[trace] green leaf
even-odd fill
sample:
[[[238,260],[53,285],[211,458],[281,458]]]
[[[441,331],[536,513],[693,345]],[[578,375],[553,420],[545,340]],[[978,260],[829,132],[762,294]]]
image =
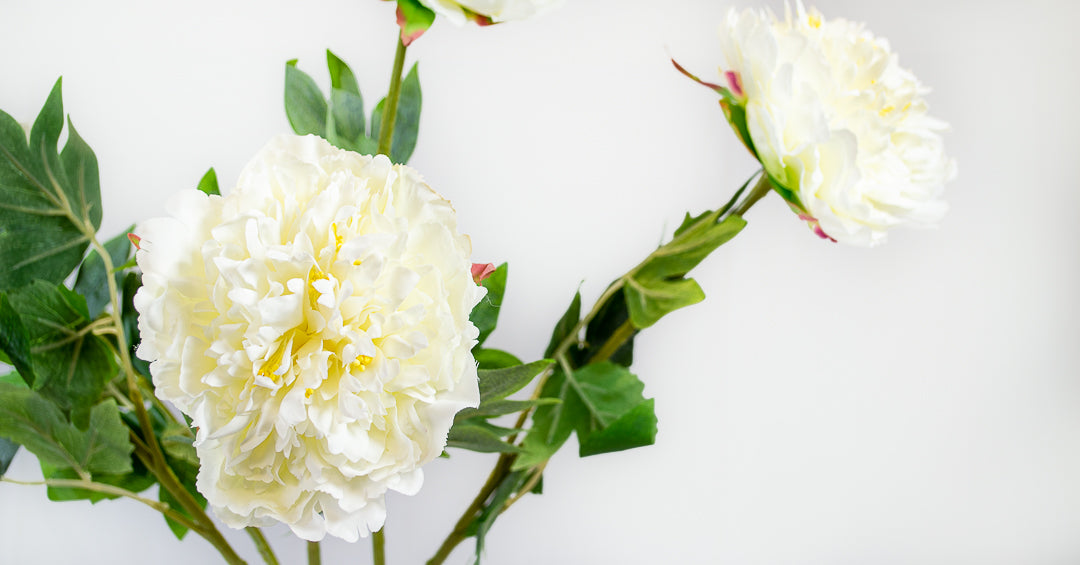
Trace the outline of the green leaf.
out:
[[[422,94],[418,74],[418,65],[414,64],[402,83],[396,118],[390,156],[392,163],[406,164],[414,150],[418,134],[419,121],[422,103]],[[382,114],[385,103],[385,97],[377,105],[373,113],[371,129],[373,136],[377,136],[381,126]]]
[[[300,135],[313,134],[326,138],[326,127],[327,103],[322,93],[312,78],[296,67],[297,60],[293,59],[286,63],[285,90],[285,110],[291,126],[296,134]]]
[[[652,411],[652,401],[642,398],[644,384],[626,368],[609,362],[591,364],[576,370],[570,376],[559,370],[547,381],[540,397],[561,399],[561,404],[540,407],[533,414],[533,425],[522,444],[523,452],[515,461],[511,469],[518,470],[535,466],[549,458],[566,442],[572,430],[578,434],[580,445],[585,446],[579,453],[584,456],[650,445],[655,441],[656,421]]]
[[[502,369],[488,370],[482,370],[478,372],[479,381],[480,401],[481,406],[487,401],[500,400],[516,392],[524,387],[538,375],[552,365],[553,361],[549,360],[542,360],[524,365],[519,365]]]
[[[520,411],[534,407],[539,406],[558,403],[559,399],[547,398],[532,400],[495,400],[482,404],[477,408],[466,408],[459,412],[455,417],[455,421],[461,421],[472,418],[487,418],[520,412]]]
[[[605,453],[620,451],[654,444],[657,431],[657,418],[655,414],[653,399],[648,399],[640,403],[605,427],[586,435],[579,443],[579,455],[583,457]]]
[[[597,313],[589,323],[586,329],[585,341],[587,345],[584,351],[578,356],[581,361],[590,362],[594,360],[607,360],[623,366],[629,367],[633,361],[633,340],[638,330],[632,329],[630,334],[619,348],[612,352],[607,359],[594,359],[601,352],[609,339],[623,339],[625,336],[615,335],[622,330],[622,326],[630,319],[624,294],[625,290],[621,289],[611,295],[607,301],[600,307]]]
[[[517,447],[507,443],[501,439],[501,435],[507,435],[503,429],[487,425],[477,421],[466,421],[454,424],[449,433],[447,440],[447,447],[454,447],[483,453],[506,452],[512,453],[520,451]]]
[[[473,354],[480,370],[487,370],[500,369],[523,364],[516,356],[508,352],[496,349],[484,348],[477,347],[473,350]]]
[[[220,195],[219,185],[215,170],[212,166],[200,180],[197,186],[197,189],[208,195]]]
[[[401,29],[400,37],[403,44],[407,46],[421,36],[434,22],[436,13],[416,0],[397,0],[398,23]]]
[[[60,80],[58,80],[34,124],[28,144],[24,129],[10,116],[0,110],[0,290],[19,288],[38,278],[57,284],[62,283],[81,261],[89,240],[86,230],[96,231],[101,222],[101,207],[97,160],[93,152],[73,127],[69,127],[68,141],[61,155],[57,153],[57,144],[64,122]]]
[[[207,501],[196,488],[196,481],[199,467],[198,460],[188,442],[177,436],[183,433],[179,426],[171,425],[164,429],[162,446],[165,451],[167,461],[186,491],[192,495],[201,508],[206,508]],[[159,492],[159,501],[169,504],[172,509],[194,521],[196,521],[168,491],[162,488]],[[188,532],[188,528],[166,517],[165,521],[170,530],[179,539],[183,539]]]
[[[0,347],[6,355],[5,362],[11,364],[28,385],[33,386],[36,380],[30,346],[30,336],[18,313],[12,305],[6,293],[0,293]]]
[[[679,233],[672,241],[653,252],[643,263],[627,276],[624,293],[631,321],[636,328],[643,329],[652,325],[665,315],[677,309],[699,302],[704,299],[704,293],[695,281],[682,277],[715,249],[738,234],[746,223],[741,217],[732,216],[719,223],[714,221],[718,213],[714,213],[681,226]]]
[[[571,333],[580,320],[581,300],[580,292],[577,292],[567,310],[556,324],[550,342],[544,353],[544,358],[551,358],[562,341],[570,336]]]
[[[130,348],[130,359],[133,366],[140,374],[146,377],[146,383],[153,383],[149,367],[149,362],[143,360],[135,355],[140,339],[138,327],[138,313],[133,304],[134,297],[141,285],[141,274],[134,272],[128,272],[122,286],[122,313],[121,318],[125,335]]]
[[[485,543],[486,536],[507,502],[527,481],[528,475],[522,471],[517,471],[509,474],[501,481],[494,491],[487,505],[482,509],[480,514],[468,527],[466,531],[468,535],[476,537],[476,564],[479,565]]]
[[[487,290],[487,294],[476,306],[469,317],[479,331],[478,341],[476,347],[480,347],[496,327],[499,313],[505,293],[508,274],[508,263],[504,262],[480,284]]]
[[[37,281],[32,284],[9,294],[10,304],[19,316],[28,336],[34,377],[27,382],[66,412],[81,426],[85,426],[87,410],[98,402],[107,381],[117,374],[115,359],[107,343],[86,328],[90,322],[86,303],[82,296],[62,286],[53,286],[47,282]]]
[[[21,444],[44,462],[57,468],[70,468],[81,474],[107,474],[122,475],[132,472],[131,455],[133,448],[129,440],[129,431],[122,421],[115,402],[111,399],[94,406],[90,414],[90,424],[87,430],[80,430],[65,421],[62,413],[54,404],[36,392],[3,383],[0,387],[0,435]]]
[[[187,427],[177,423],[170,422],[161,434],[160,443],[166,454],[172,459],[182,462],[190,467],[198,468],[200,463],[195,449],[193,445],[193,437],[191,436]]]
[[[331,80],[331,87],[334,89],[339,89],[355,95],[359,97],[360,93],[358,82],[354,74],[346,63],[329,50],[327,50],[327,64]]]
[[[156,479],[137,458],[132,457],[132,464],[133,469],[131,473],[115,475],[96,473],[92,476],[93,481],[118,487],[136,493],[142,492],[156,484]],[[88,500],[92,503],[120,498],[116,495],[76,488],[48,486],[47,495],[50,501],[63,501]],[[71,468],[58,468],[40,461],[43,476],[47,479],[61,479],[78,480],[82,477]]]
[[[92,250],[83,262],[73,289],[85,298],[90,319],[95,319],[100,316],[110,301],[109,292],[104,263],[96,250]],[[114,269],[125,264],[131,251],[131,245],[127,234],[134,230],[132,226],[104,244],[105,249],[108,253]],[[121,288],[124,277],[124,272],[114,272],[117,288]]]
[[[20,446],[19,444],[3,437],[0,437],[0,478],[5,474]]]

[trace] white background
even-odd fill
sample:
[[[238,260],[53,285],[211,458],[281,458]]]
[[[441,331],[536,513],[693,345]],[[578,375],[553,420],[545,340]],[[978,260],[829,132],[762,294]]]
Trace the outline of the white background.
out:
[[[896,231],[887,245],[870,251],[821,242],[773,195],[753,209],[747,229],[694,272],[709,299],[666,318],[638,339],[636,367],[657,407],[661,431],[654,447],[581,460],[572,441],[548,466],[544,495],[523,500],[496,524],[485,563],[977,564],[1072,564],[1080,562],[1080,231],[1077,177],[1078,5],[1072,1],[818,0],[825,15],[866,21],[929,86],[932,113],[953,124],[947,143],[961,174],[947,191],[952,210],[937,231]],[[481,29],[440,22],[409,51],[409,62],[420,60],[424,99],[420,141],[411,163],[455,205],[479,262],[511,262],[511,278],[500,326],[490,343],[530,360],[539,357],[555,322],[581,281],[587,303],[670,232],[685,212],[717,207],[756,167],[726,126],[713,95],[678,75],[667,61],[669,53],[706,78],[722,64],[715,35],[728,1],[571,0],[562,9],[530,21]],[[166,196],[193,184],[213,164],[226,191],[242,166],[271,136],[289,130],[282,107],[283,63],[293,57],[325,87],[324,49],[329,47],[353,66],[370,107],[386,91],[394,41],[393,6],[371,0],[311,1],[0,1],[0,109],[30,123],[58,75],[63,75],[65,107],[100,159],[107,237],[143,218],[163,214]],[[200,537],[177,543],[154,512],[130,502],[48,503],[43,488],[0,485],[0,560],[4,563],[212,563],[216,554]],[[428,558],[483,480],[495,456],[458,453],[430,465],[424,490],[416,497],[390,496],[387,531],[390,564],[414,564]],[[324,542],[325,563],[369,563],[369,546]],[[267,532],[285,564],[301,563],[303,546],[280,526]],[[8,475],[23,479],[41,478],[33,458],[21,452]],[[246,535],[228,531],[240,553],[259,562]],[[450,561],[468,564],[472,543],[466,542]]]

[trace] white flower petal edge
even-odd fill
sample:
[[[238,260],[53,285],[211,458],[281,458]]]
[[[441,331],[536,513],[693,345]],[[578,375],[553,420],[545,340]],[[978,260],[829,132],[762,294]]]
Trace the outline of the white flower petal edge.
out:
[[[899,65],[886,40],[873,36],[863,25],[841,19],[826,21],[818,10],[807,10],[797,1],[794,12],[789,5],[782,21],[766,10],[730,11],[721,29],[722,48],[730,70],[738,74],[744,92],[748,131],[760,159],[769,175],[795,193],[805,210],[828,236],[845,243],[870,246],[885,242],[887,229],[897,225],[929,226],[939,221],[948,208],[942,198],[944,184],[955,177],[955,163],[945,155],[941,135],[948,125],[927,115],[926,87]]]
[[[222,198],[189,189],[170,200],[171,217],[148,220],[137,231],[142,239],[137,258],[144,284],[135,297],[141,335],[138,356],[150,362],[158,396],[180,407],[198,429],[195,443],[201,464],[197,485],[220,518],[232,528],[286,522],[301,539],[318,540],[329,534],[352,542],[381,527],[385,519],[384,495],[388,489],[414,495],[423,481],[421,466],[441,454],[455,413],[479,403],[476,366],[470,351],[478,334],[468,315],[486,291],[471,280],[470,240],[457,232],[455,211],[411,168],[337,149],[317,137],[282,136],[271,141],[242,172],[236,189]]]
[[[546,11],[562,3],[564,0],[420,0],[421,3],[435,12],[445,17],[456,25],[462,25],[469,19],[466,10],[491,19],[495,23],[525,19]]]

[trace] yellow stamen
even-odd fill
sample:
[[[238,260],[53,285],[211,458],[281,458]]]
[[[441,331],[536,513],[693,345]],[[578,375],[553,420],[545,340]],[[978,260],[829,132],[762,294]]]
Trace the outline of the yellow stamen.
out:
[[[335,240],[335,253],[339,252],[343,244],[344,240],[343,236],[338,233],[337,226],[336,222],[331,225],[331,230]]]
[[[822,24],[822,20],[816,15],[812,14],[808,16],[809,25],[814,28],[819,28]]]
[[[890,105],[883,108],[879,111],[879,116],[884,117],[895,110],[895,106]]]
[[[362,372],[362,371],[366,370],[367,365],[370,365],[374,361],[374,357],[363,355],[359,355],[356,359],[351,365],[351,368]]]
[[[315,391],[311,388],[309,388],[305,390],[305,397],[307,398],[311,398]]]
[[[314,283],[320,280],[328,280],[328,278],[319,268],[317,264],[311,267],[308,275],[309,279],[308,288],[309,303],[312,310],[318,310],[318,299],[322,294],[315,288]]]
[[[280,375],[276,374],[282,363],[287,345],[293,339],[293,335],[283,336],[277,348],[263,364],[259,370],[258,375],[269,378],[275,382],[279,381]]]

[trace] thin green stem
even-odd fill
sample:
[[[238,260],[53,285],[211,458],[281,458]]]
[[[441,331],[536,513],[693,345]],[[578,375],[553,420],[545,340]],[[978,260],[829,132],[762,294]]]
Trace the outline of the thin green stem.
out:
[[[320,542],[316,541],[308,541],[306,545],[307,551],[307,557],[308,565],[321,565],[321,553]]]
[[[379,134],[378,153],[389,157],[392,146],[392,142],[397,115],[397,110],[400,96],[405,55],[407,47],[401,40],[398,33],[397,42],[397,47],[394,60],[391,80],[385,106],[381,116],[381,124]]]
[[[382,529],[372,533],[372,539],[373,559],[374,565],[385,565],[386,561],[385,552],[385,523]]]
[[[65,479],[48,479],[41,481],[23,481],[0,476],[0,482],[26,486],[42,486],[60,488],[74,488],[101,493],[107,495],[125,497],[145,505],[163,514],[171,519],[192,529],[196,529],[198,527],[186,517],[175,511],[166,503],[145,498],[135,493],[119,487],[87,480]]]
[[[259,553],[266,565],[279,565],[279,562],[271,547],[260,529],[255,527],[248,527],[244,529],[254,542]]]
[[[741,217],[755,204],[772,190],[772,186],[767,174],[763,173],[757,182],[743,201],[736,206],[730,213],[730,216],[737,216]]]

